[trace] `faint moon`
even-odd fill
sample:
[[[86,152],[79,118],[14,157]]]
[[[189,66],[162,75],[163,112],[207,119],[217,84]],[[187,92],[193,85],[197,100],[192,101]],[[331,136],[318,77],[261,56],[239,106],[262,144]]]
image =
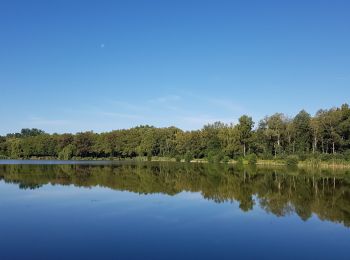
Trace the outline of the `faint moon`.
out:
[[[105,47],[105,44],[101,44],[100,47],[103,48]]]

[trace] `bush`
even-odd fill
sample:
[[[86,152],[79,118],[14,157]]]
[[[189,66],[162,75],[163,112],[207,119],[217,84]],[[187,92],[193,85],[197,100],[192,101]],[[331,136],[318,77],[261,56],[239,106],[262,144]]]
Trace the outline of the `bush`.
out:
[[[187,162],[191,162],[191,161],[193,158],[192,154],[189,152],[187,152],[184,157],[186,163]]]
[[[307,159],[307,155],[304,153],[300,153],[302,154],[299,154],[297,158],[302,161],[305,161]]]
[[[320,153],[316,151],[316,152],[309,154],[306,155],[306,160],[304,161],[320,161]]]
[[[214,157],[214,162],[216,163],[220,163],[224,158],[224,154],[222,152],[218,152]]]
[[[224,154],[222,152],[218,151],[210,151],[207,156],[207,159],[209,163],[220,163],[224,158]]]
[[[214,151],[210,151],[209,153],[208,151],[207,158],[207,159],[209,163],[213,163],[215,160],[215,152]]]
[[[223,161],[223,163],[228,163],[230,160],[231,159],[227,156],[224,156]]]
[[[248,162],[250,165],[256,165],[257,161],[257,156],[255,154],[251,154],[247,156]]]
[[[258,153],[258,157],[263,160],[273,160],[274,158],[274,156],[272,154],[268,153]]]
[[[242,157],[238,157],[237,160],[237,164],[239,165],[243,165],[243,158]]]
[[[286,160],[286,164],[289,166],[297,166],[299,161],[299,160],[298,156],[292,155],[290,156],[288,156]]]
[[[345,151],[343,155],[344,155],[344,159],[348,161],[350,161],[350,149],[349,149]]]
[[[329,161],[333,159],[333,156],[330,154],[326,154],[324,153],[320,155],[321,162],[322,161]]]
[[[148,162],[152,161],[152,155],[148,154],[147,157],[147,161],[150,161]]]
[[[59,152],[58,157],[61,160],[68,160],[72,159],[73,156],[76,150],[75,146],[71,144],[68,145],[62,149],[63,150]]]
[[[175,157],[176,162],[181,162],[181,156],[177,155]]]
[[[283,160],[287,159],[288,156],[286,154],[282,153],[281,154],[277,154],[277,156],[272,158],[274,159],[272,160]]]

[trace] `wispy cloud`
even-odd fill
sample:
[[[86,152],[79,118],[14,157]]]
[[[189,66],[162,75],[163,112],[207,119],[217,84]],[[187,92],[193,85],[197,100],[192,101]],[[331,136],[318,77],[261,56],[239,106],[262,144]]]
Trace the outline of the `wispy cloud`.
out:
[[[23,123],[27,127],[36,127],[53,132],[58,131],[62,132],[72,129],[76,131],[88,130],[101,131],[108,131],[112,129],[127,128],[142,124],[149,124],[157,126],[168,126],[173,125],[181,128],[185,130],[198,129],[209,123],[213,123],[219,121],[226,123],[236,123],[238,118],[243,112],[248,114],[240,104],[228,98],[211,97],[182,92],[179,93],[175,91],[164,96],[156,96],[151,99],[144,99],[136,98],[133,100],[126,101],[107,99],[103,101],[97,100],[95,105],[66,108],[64,111],[60,110],[60,113],[55,116],[62,116],[70,120],[62,120],[59,118],[48,118],[40,116],[33,116]]]
[[[176,102],[182,99],[181,98],[179,95],[166,95],[168,96],[163,96],[159,97],[149,100],[150,103],[163,103],[174,102],[174,101]]]
[[[162,96],[151,99],[147,101],[148,105],[154,110],[152,111],[158,110],[173,112],[181,113],[182,111],[182,107],[183,97],[182,97],[178,95],[165,95],[167,96]]]
[[[345,76],[338,76],[334,78],[337,80],[345,80],[349,79]]]

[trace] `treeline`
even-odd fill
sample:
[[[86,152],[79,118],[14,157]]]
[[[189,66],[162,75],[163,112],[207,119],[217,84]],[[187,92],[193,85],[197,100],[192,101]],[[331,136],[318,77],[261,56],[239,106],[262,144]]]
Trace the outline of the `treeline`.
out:
[[[220,161],[254,155],[264,159],[282,159],[292,155],[302,160],[311,157],[315,157],[324,159],[337,158],[350,160],[350,109],[347,103],[340,107],[327,110],[319,110],[314,117],[302,109],[294,118],[290,118],[280,112],[266,117],[256,125],[250,117],[246,115],[240,116],[238,124],[226,124],[221,122],[205,125],[201,130],[189,131],[183,131],[177,127],[159,128],[151,126],[140,126],[129,129],[116,130],[104,133],[82,132],[74,134],[48,134],[41,130],[35,129],[24,129],[19,133],[9,134],[0,137],[0,158],[21,158],[46,157],[64,159],[68,160],[74,158],[132,158],[145,155],[149,158],[155,156],[189,160],[206,158],[210,160]]]

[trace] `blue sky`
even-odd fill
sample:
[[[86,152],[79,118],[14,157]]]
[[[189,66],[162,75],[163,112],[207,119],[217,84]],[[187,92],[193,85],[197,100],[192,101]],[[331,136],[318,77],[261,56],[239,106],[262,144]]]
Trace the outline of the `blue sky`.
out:
[[[145,124],[160,126],[174,125],[184,129],[197,129],[206,123],[215,121],[236,122],[240,115],[249,114],[257,121],[267,115],[278,111],[293,116],[302,108],[313,114],[319,109],[337,106],[350,101],[350,1],[204,1],[178,0],[170,1],[136,0],[120,1],[28,1],[2,0],[0,4],[0,134],[17,131],[25,127],[37,127],[49,132],[73,132],[91,130],[99,132]]]

